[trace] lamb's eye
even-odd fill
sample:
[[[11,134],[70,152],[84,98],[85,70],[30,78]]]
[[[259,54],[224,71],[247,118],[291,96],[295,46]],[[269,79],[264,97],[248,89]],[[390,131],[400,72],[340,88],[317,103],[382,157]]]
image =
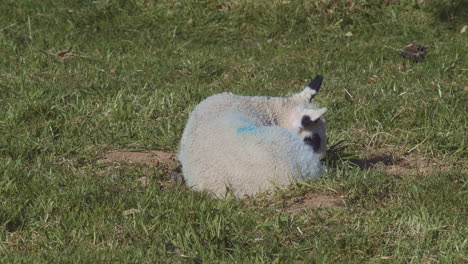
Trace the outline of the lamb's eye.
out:
[[[303,127],[307,127],[308,126],[317,124],[318,120],[318,119],[314,121],[311,120],[310,116],[306,115],[304,115],[301,120],[301,124]]]
[[[311,123],[312,122],[309,116],[307,115],[305,115],[302,117],[301,124],[304,128],[305,127]]]
[[[318,151],[320,148],[321,143],[321,139],[319,135],[317,134],[313,134],[313,136],[304,138],[304,141],[305,143],[313,148],[314,152],[318,152]]]

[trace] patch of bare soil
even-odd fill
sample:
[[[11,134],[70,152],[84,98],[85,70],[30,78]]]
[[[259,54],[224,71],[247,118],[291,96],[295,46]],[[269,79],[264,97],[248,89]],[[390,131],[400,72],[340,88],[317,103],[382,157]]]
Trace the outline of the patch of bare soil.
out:
[[[445,163],[441,160],[436,158],[428,159],[422,157],[412,156],[408,156],[402,158],[396,163],[386,167],[385,170],[388,174],[393,175],[406,175],[414,173],[419,174],[426,175],[437,172],[445,172],[451,170],[453,166]]]
[[[366,150],[363,154],[364,158],[349,160],[353,163],[357,165],[362,169],[380,169],[384,171],[389,175],[400,176],[415,174],[428,175],[433,173],[450,171],[456,167],[467,165],[459,161],[451,161],[443,160],[439,158],[426,156],[426,157],[413,154],[407,154],[402,152],[397,149],[389,148],[373,150]]]
[[[107,152],[101,160],[100,158],[100,162],[106,163],[131,164],[140,164],[150,166],[154,166],[166,168],[174,168],[178,166],[178,163],[176,159],[174,151],[165,151],[155,150],[153,151],[136,152],[128,151],[115,151]]]
[[[105,153],[103,157],[98,161],[102,163],[106,163],[110,165],[101,173],[106,174],[111,174],[116,169],[122,166],[135,165],[142,165],[149,166],[143,168],[143,176],[138,179],[138,183],[141,187],[145,188],[150,185],[152,172],[148,167],[157,167],[166,172],[169,179],[175,183],[182,184],[185,182],[183,176],[180,165],[176,158],[174,151],[167,151],[155,150],[153,151],[145,151],[141,152],[133,151],[112,151]]]
[[[295,198],[295,203],[286,208],[286,212],[297,212],[303,209],[331,208],[341,208],[345,206],[345,202],[343,198],[334,196],[326,195],[311,194],[311,195],[304,196]]]

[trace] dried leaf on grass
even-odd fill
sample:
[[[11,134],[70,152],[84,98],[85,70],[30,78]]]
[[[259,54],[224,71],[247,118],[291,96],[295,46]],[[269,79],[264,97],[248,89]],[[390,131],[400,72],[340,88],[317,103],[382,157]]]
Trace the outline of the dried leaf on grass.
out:
[[[400,55],[407,59],[413,60],[415,62],[419,62],[423,61],[425,56],[427,52],[427,49],[421,45],[414,43],[410,44],[403,48],[403,49],[400,53]]]

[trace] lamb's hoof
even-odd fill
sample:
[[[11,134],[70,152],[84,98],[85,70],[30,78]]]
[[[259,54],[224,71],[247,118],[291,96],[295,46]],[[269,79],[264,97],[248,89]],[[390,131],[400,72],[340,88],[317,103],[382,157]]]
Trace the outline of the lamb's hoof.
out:
[[[170,179],[173,183],[178,184],[185,184],[184,176],[183,175],[182,170],[182,166],[179,166],[173,170],[170,174]]]

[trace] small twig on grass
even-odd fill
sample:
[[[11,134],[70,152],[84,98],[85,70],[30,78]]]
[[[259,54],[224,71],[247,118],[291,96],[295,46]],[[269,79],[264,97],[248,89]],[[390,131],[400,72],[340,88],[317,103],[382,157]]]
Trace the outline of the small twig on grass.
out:
[[[44,53],[48,55],[54,56],[57,59],[61,61],[63,61],[63,60],[75,57],[84,58],[90,58],[90,56],[81,55],[76,53],[73,53],[71,47],[70,47],[66,49],[58,52],[45,51],[41,51]]]
[[[353,97],[347,89],[344,89],[346,93],[352,101],[354,104],[355,102],[355,101]]]
[[[392,51],[400,52],[404,49],[400,48],[395,48],[387,45],[383,45],[383,47],[388,48],[394,50]]]
[[[425,142],[429,137],[428,135],[426,138],[412,148],[406,152],[407,154],[412,152],[413,151]]]
[[[11,24],[7,26],[0,30],[2,32],[6,31],[7,30],[12,27],[13,27],[17,25],[17,23],[12,23],[14,24]]]
[[[28,15],[28,25],[29,35],[29,39],[32,40],[31,25],[30,17]]]

